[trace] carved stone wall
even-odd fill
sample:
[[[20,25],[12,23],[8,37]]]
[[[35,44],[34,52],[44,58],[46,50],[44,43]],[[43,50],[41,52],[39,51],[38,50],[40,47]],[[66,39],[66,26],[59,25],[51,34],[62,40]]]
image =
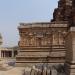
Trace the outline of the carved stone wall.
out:
[[[39,63],[43,64],[41,63],[48,63],[46,62],[51,63],[56,62],[56,63],[60,62],[58,63],[64,63],[65,61],[65,56],[66,50],[64,44],[65,46],[65,40],[64,38],[67,33],[67,24],[63,24],[59,23],[55,24],[56,23],[50,23],[46,22],[48,23],[40,23],[24,24],[24,23],[19,26],[19,32],[20,36],[19,47],[20,49],[18,54],[16,58],[17,59],[16,63],[17,61],[17,64],[21,64],[21,66],[23,65],[24,67],[25,63],[27,65],[31,65],[29,66],[33,65],[36,65],[37,63],[41,64]]]
[[[57,45],[64,45],[65,41],[64,40],[64,33],[65,33],[67,32],[63,29],[64,30],[60,30],[63,28],[57,28],[59,27],[55,28],[44,27],[41,27],[37,28],[25,28],[24,27],[25,31],[21,29],[20,30],[20,39],[19,46],[44,46]]]

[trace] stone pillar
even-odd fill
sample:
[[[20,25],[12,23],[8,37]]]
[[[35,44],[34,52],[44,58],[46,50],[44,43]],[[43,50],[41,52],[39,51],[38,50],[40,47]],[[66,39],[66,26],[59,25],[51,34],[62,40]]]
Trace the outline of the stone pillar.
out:
[[[2,58],[4,58],[4,51],[2,51]]]
[[[3,58],[3,51],[1,51],[1,58]]]
[[[1,57],[1,48],[0,50],[0,59]]]
[[[14,51],[12,49],[12,57],[14,57]]]
[[[65,38],[66,42],[65,42],[67,50],[66,55],[66,62],[69,68],[68,72],[69,70],[68,74],[69,73],[68,75],[75,75],[75,27],[70,27],[69,31],[68,32],[68,33]]]

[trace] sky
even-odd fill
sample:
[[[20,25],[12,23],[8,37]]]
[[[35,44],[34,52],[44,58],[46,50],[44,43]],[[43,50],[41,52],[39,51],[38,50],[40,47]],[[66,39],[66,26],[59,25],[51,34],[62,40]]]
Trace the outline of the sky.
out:
[[[9,46],[13,47],[11,46],[16,46],[18,44],[19,38],[19,33],[17,28],[18,28],[20,22],[28,23],[29,21],[29,23],[34,22],[49,22],[52,18],[54,9],[57,7],[58,0],[0,0],[0,32],[3,38],[3,46],[5,47]]]

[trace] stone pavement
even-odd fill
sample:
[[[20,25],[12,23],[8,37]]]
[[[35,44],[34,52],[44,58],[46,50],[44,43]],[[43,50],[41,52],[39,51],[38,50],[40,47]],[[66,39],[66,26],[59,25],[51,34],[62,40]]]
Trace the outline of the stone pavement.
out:
[[[9,63],[11,63],[15,62],[15,60],[9,59],[10,60],[7,59],[5,60],[0,61],[0,75],[23,75],[25,68],[21,67],[15,67],[14,65],[10,66]]]
[[[12,69],[12,66],[9,70],[3,71],[1,69],[0,74],[1,75],[23,75],[24,71],[24,68],[18,67],[13,67]]]

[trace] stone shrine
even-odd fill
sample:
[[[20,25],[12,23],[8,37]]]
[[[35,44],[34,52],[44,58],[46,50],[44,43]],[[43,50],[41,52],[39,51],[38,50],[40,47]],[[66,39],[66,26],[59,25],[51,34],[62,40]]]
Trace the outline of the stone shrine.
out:
[[[75,24],[75,0],[59,0],[58,3],[58,8],[55,9],[53,15],[53,20],[52,18],[51,22],[43,22],[37,23],[39,22],[33,23],[20,23],[20,26],[18,27],[19,31],[20,39],[18,44],[20,49],[19,48],[18,54],[16,58],[16,66],[32,67],[33,66],[38,67],[39,65],[43,67],[54,67],[52,66],[56,67],[53,69],[56,69],[57,68],[57,73],[59,69],[55,66],[59,66],[59,68],[61,71],[59,75],[61,74],[62,70],[63,68],[63,70],[65,73],[65,75],[75,75],[75,26],[74,28]],[[60,65],[62,65],[64,66],[61,66],[61,69],[60,67]],[[52,71],[53,73],[53,70]],[[58,75],[58,72],[57,74]]]

